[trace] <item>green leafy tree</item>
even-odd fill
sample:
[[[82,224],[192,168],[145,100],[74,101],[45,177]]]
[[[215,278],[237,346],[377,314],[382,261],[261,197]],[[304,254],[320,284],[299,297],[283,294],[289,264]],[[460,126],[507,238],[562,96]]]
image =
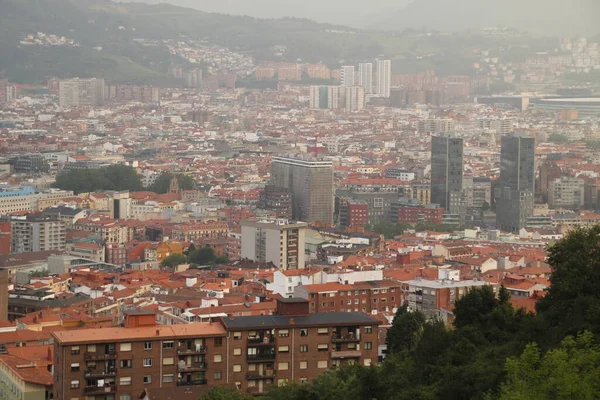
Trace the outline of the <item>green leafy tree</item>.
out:
[[[173,267],[178,266],[178,265],[187,263],[188,259],[184,254],[179,253],[175,253],[168,256],[164,259],[161,262],[161,266],[164,267]]]
[[[189,253],[188,259],[190,263],[201,265],[205,265],[210,264],[214,262],[216,258],[215,253],[213,248],[206,246],[204,246],[193,251]]]
[[[387,239],[391,239],[398,235],[401,235],[405,230],[410,228],[410,224],[387,222],[388,221],[383,221],[367,227],[369,231],[381,234]]]
[[[547,399],[566,400],[574,399],[587,400],[597,399],[600,392],[600,347],[594,343],[594,335],[587,330],[575,338],[571,336],[566,337],[559,348],[549,350],[546,354],[542,354],[537,344],[529,344],[521,356],[507,359],[506,365],[507,379],[501,386],[499,400],[543,400]]]
[[[176,176],[178,181],[179,187],[182,190],[190,190],[195,189],[196,185],[194,181],[190,176],[182,174],[174,174],[169,172],[165,172],[158,176],[154,184],[150,186],[150,190],[156,193],[163,194],[168,192],[172,178]]]
[[[240,392],[237,388],[222,386],[217,386],[212,388],[209,392],[204,395],[200,396],[200,400],[251,400],[255,398],[248,394]]]
[[[397,312],[393,321],[392,325],[388,331],[386,339],[387,349],[388,354],[392,354],[414,349],[419,341],[426,321],[425,315],[420,312],[409,312],[406,307],[402,307]]]
[[[101,191],[106,190],[125,190],[136,191],[142,188],[141,178],[134,168],[123,165],[112,165],[107,167],[98,169],[91,169],[73,170],[61,173],[57,177],[54,186],[64,190],[72,190],[76,193]]]
[[[548,137],[548,141],[557,144],[563,144],[568,142],[568,137],[564,135],[557,133],[553,133]]]
[[[537,302],[536,307],[539,315],[548,327],[546,339],[552,344],[558,344],[566,335],[575,335],[584,330],[590,330],[597,338],[600,334],[600,269],[600,224],[589,228],[583,228],[572,231],[561,240],[549,247],[548,252],[548,263],[552,266],[553,270],[550,280],[551,284],[546,295]]]

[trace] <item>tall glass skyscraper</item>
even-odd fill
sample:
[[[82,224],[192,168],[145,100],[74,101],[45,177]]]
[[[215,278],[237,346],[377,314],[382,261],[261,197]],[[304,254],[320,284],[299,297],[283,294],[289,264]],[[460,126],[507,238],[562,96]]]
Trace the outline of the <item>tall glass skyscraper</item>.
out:
[[[451,207],[451,193],[461,193],[463,184],[463,138],[454,137],[452,134],[445,134],[440,136],[432,136],[431,159],[431,202],[438,204],[448,212]]]
[[[501,137],[501,159],[499,183],[494,193],[496,205],[496,225],[498,229],[510,232],[517,232],[526,225],[528,217],[533,216],[535,185],[535,140],[522,133],[515,133]]]

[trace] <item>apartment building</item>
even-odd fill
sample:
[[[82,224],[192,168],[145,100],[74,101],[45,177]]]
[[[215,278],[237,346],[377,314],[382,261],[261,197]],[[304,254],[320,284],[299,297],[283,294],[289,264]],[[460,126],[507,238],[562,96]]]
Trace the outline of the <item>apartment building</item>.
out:
[[[66,230],[65,222],[60,220],[56,217],[39,214],[30,214],[25,216],[11,217],[11,253],[24,253],[53,250],[64,250],[66,242],[65,240]]]
[[[342,313],[310,314],[308,301],[300,299],[284,299],[278,301],[276,315],[221,318],[219,322],[172,325],[155,325],[155,313],[142,311],[126,313],[124,327],[61,331],[53,333],[55,354],[54,399],[113,399],[132,400],[145,391],[160,388],[188,387],[193,391],[209,385],[235,385],[241,390],[254,394],[266,392],[271,385],[289,382],[305,382],[330,369],[348,362],[358,362],[366,366],[377,361],[379,320],[363,313]]]
[[[310,313],[347,312],[361,312],[365,313],[378,312],[392,312],[403,304],[405,297],[401,289],[401,284],[395,281],[387,280],[379,280],[377,281],[368,281],[356,282],[353,284],[344,284],[335,282],[307,285],[299,285],[294,288],[294,296],[308,300],[310,304]]]
[[[155,313],[147,312],[132,312],[126,314],[125,327],[61,331],[53,333],[55,344],[54,398],[67,400],[80,399],[114,399],[127,400],[136,399],[145,389],[153,387],[165,387],[190,386],[213,384],[222,381],[210,367],[224,369],[227,350],[224,346],[226,332],[222,325],[215,323],[204,323],[180,325],[155,325]]]
[[[242,221],[241,232],[241,257],[249,260],[266,263],[271,262],[278,268],[283,269],[303,269],[305,266],[305,232],[308,227],[306,223],[301,222],[289,221],[285,219],[278,219],[273,221]]]
[[[293,298],[278,300],[276,315],[222,318],[222,323],[228,333],[227,340],[228,358],[227,383],[234,383],[240,390],[253,394],[265,393],[271,385],[280,385],[290,382],[307,382],[324,372],[350,362],[368,366],[378,361],[378,327],[382,322],[364,313],[348,312],[339,312],[310,314],[308,301]]]
[[[202,239],[208,239],[227,238],[229,229],[227,223],[223,222],[210,221],[205,223],[197,223],[183,224],[173,227],[172,234],[172,239],[180,241],[191,241],[193,242]]]
[[[569,177],[561,177],[550,182],[548,193],[548,205],[553,208],[580,209],[584,204],[585,180],[581,179]]]

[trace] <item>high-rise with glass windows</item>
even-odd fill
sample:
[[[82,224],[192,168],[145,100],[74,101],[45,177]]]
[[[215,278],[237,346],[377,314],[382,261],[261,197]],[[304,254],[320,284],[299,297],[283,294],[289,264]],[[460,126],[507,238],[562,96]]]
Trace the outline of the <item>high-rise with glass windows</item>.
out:
[[[277,156],[272,158],[271,177],[271,183],[278,187],[288,189],[292,195],[292,218],[299,221],[310,222],[321,222],[333,225],[334,205],[333,163],[327,160],[284,157]]]
[[[439,136],[432,136],[431,159],[431,203],[438,204],[447,211],[450,211],[451,205],[451,199],[460,197],[463,187],[463,139],[450,134],[444,134]]]
[[[378,59],[376,62],[377,72],[377,93],[379,97],[389,98],[391,93],[391,60],[382,60]]]
[[[496,227],[504,231],[516,232],[525,227],[529,216],[533,216],[535,185],[535,140],[522,133],[515,133],[501,137],[501,154],[500,179],[494,193],[496,205]]]

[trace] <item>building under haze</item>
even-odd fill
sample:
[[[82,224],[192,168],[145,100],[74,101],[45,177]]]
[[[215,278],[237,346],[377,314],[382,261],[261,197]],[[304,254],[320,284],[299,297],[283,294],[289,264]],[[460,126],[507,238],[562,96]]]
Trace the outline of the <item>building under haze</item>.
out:
[[[292,195],[292,215],[294,219],[311,223],[318,222],[333,224],[334,206],[333,166],[331,161],[312,159],[306,159],[274,156],[272,160],[271,175],[271,183],[278,187],[288,189]]]
[[[432,137],[431,158],[431,202],[439,205],[448,211],[451,203],[452,192],[456,196],[462,192],[463,184],[463,138],[454,137],[452,134],[444,134],[444,135]]]
[[[510,232],[515,232],[526,226],[527,218],[533,216],[535,184],[535,139],[520,133],[515,133],[501,137],[501,155],[500,178],[494,194],[496,205],[496,224],[498,229]]]
[[[355,82],[355,67],[353,66],[342,66],[341,71],[341,85],[344,86],[354,86]]]
[[[389,98],[391,91],[391,60],[382,60],[378,59],[376,62],[377,74],[377,93],[380,97]]]
[[[59,83],[59,103],[61,107],[74,107],[78,106],[93,107],[104,104],[106,96],[106,87],[104,79],[100,78],[81,79],[75,78],[76,79],[61,80]]]
[[[364,88],[366,94],[373,94],[373,63],[360,63],[358,67],[359,67],[358,74],[358,85]]]

